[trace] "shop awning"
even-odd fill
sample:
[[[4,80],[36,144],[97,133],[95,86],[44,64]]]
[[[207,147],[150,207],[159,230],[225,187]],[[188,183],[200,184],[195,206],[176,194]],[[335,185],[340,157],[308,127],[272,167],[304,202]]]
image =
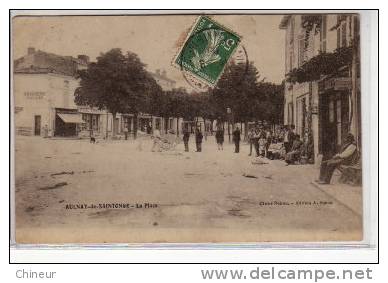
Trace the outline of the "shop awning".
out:
[[[72,114],[68,113],[58,113],[57,115],[64,121],[62,122],[69,123],[85,123],[85,121],[83,121],[81,114],[76,113]]]

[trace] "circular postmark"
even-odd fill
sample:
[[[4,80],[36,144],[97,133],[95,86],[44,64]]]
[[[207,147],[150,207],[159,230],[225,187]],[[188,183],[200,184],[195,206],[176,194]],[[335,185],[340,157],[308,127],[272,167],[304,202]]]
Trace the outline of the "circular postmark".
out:
[[[223,29],[210,24],[210,25],[192,33],[186,40],[175,63],[179,66],[184,79],[191,87],[198,91],[203,92],[208,90],[216,85],[224,70],[230,64],[239,64],[245,66],[241,70],[241,74],[234,78],[237,83],[243,80],[247,72],[249,63],[248,56],[245,47],[240,43],[240,38],[231,33]]]

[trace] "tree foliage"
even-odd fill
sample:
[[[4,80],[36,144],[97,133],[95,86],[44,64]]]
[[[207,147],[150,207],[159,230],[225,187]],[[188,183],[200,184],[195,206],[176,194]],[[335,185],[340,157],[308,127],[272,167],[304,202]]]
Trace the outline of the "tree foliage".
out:
[[[120,49],[113,49],[100,55],[95,62],[90,64],[86,70],[79,71],[80,85],[75,94],[75,102],[79,105],[86,105],[108,110],[115,117],[117,113],[132,113],[136,114],[148,110],[149,103],[147,103],[147,97],[156,97],[162,90],[150,74],[146,71],[145,66],[140,60],[136,54],[128,52],[124,55]]]
[[[243,122],[259,120],[266,120],[276,124],[281,119],[283,104],[283,85],[265,82],[252,62],[248,64],[238,64],[231,62],[226,68],[215,88],[203,93],[189,93],[183,88],[174,89],[164,92],[150,74],[146,71],[145,67],[136,54],[129,52],[124,55],[120,49],[113,49],[100,55],[95,62],[90,64],[87,70],[80,71],[79,76],[81,80],[80,85],[76,92],[76,103],[80,105],[86,105],[108,110],[114,116],[118,113],[131,113],[136,115],[143,112],[156,116],[167,118],[173,117],[182,118],[187,121],[193,121],[198,117],[210,120],[220,119],[224,121],[229,118],[226,112],[226,108],[231,108],[234,122]]]
[[[342,47],[337,49],[333,52],[321,53],[313,57],[308,61],[299,67],[292,70],[287,74],[287,82],[294,83],[300,83],[318,80],[324,75],[336,74],[339,70],[342,67],[351,65],[353,53],[352,46],[347,47]]]

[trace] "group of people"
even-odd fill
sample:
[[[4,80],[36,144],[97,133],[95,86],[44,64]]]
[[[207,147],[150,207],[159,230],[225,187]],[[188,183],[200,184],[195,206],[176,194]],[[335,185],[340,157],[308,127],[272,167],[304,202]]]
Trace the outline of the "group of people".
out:
[[[273,132],[269,129],[259,125],[250,129],[247,136],[250,147],[249,157],[251,156],[254,148],[257,157],[266,157],[270,159],[285,159],[286,165],[293,164],[303,156],[307,156],[313,151],[312,146],[312,138],[307,133],[302,140],[299,134],[296,134],[294,125],[286,126],[277,129]],[[329,184],[335,169],[342,165],[346,165],[353,164],[358,157],[358,153],[354,137],[351,133],[348,133],[339,153],[330,158],[321,162],[319,179],[316,181],[320,184]],[[239,153],[241,137],[240,128],[236,126],[232,133],[235,146],[235,153]],[[222,127],[218,127],[215,136],[216,142],[219,150],[223,150],[224,136],[224,131]],[[203,135],[201,129],[195,128],[195,135],[196,151],[201,153],[202,147]],[[186,128],[183,132],[183,140],[186,152],[189,152],[189,147],[190,131]],[[154,140],[153,152],[159,145],[161,137],[159,130],[155,130],[153,135]]]
[[[248,134],[248,139],[250,147],[250,151],[249,156],[251,156],[254,148],[257,157],[265,157],[269,159],[284,159],[287,165],[292,164],[300,160],[302,156],[307,160],[309,159],[312,151],[312,139],[307,132],[302,141],[300,134],[295,133],[295,125],[287,125],[276,128],[273,132],[269,127],[265,127],[261,125],[254,126],[256,127],[251,128]]]
[[[217,127],[216,134],[215,132],[215,137],[218,149],[219,150],[223,150],[224,136],[224,131],[221,127]],[[238,126],[236,126],[232,133],[233,137],[233,141],[235,145],[235,153],[239,153],[239,147],[241,139],[241,134],[240,130]],[[202,151],[202,147],[203,135],[200,129],[196,127],[195,134],[196,151],[200,152]],[[189,147],[190,131],[186,128],[183,133],[183,143],[184,141],[185,151],[188,152],[189,151]]]

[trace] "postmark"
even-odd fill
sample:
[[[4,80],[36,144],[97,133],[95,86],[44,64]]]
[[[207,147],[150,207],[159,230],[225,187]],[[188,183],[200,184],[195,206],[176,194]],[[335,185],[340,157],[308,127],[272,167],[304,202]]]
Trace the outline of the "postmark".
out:
[[[215,86],[225,67],[241,43],[241,36],[206,16],[200,16],[183,44],[174,61],[174,65],[180,68],[184,74],[185,78],[190,80],[198,87],[211,87]]]

